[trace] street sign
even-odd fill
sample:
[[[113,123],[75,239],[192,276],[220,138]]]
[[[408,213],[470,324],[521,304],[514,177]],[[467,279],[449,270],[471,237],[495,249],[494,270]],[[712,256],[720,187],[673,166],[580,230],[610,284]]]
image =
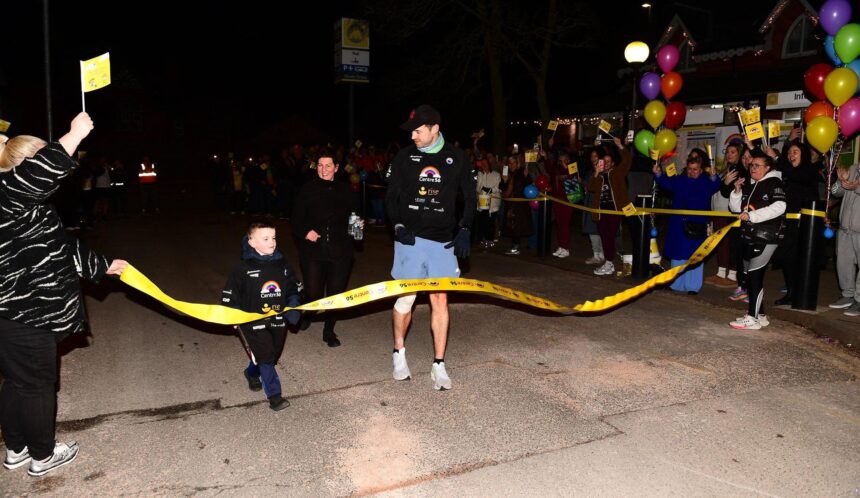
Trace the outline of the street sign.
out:
[[[370,44],[369,37],[369,25],[366,20],[346,18],[342,18],[335,23],[334,36],[334,58],[335,82],[369,83],[370,54],[369,49]]]

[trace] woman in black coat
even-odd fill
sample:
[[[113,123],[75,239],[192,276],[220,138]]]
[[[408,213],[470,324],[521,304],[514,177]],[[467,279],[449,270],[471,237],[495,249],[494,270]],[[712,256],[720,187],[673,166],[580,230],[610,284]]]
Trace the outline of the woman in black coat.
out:
[[[352,203],[352,193],[347,183],[334,179],[339,166],[334,163],[334,154],[323,149],[317,160],[317,177],[303,185],[294,203],[292,220],[293,232],[298,241],[300,264],[307,301],[310,302],[345,291],[353,261],[353,244],[348,225]],[[326,312],[323,333],[323,339],[329,347],[336,347],[341,344],[334,331],[336,317],[334,312]],[[303,318],[300,328],[305,330],[309,325],[309,319]]]

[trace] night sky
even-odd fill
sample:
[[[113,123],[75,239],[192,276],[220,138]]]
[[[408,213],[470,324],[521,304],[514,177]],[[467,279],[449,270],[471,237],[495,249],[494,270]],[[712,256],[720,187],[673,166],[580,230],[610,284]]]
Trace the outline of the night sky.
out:
[[[346,142],[347,129],[347,90],[333,82],[333,25],[339,17],[363,17],[370,1],[292,2],[277,1],[191,2],[153,0],[146,2],[50,2],[51,60],[55,133],[60,134],[80,107],[78,62],[110,50],[113,85],[87,95],[87,106],[97,125],[94,144],[115,148],[148,137],[160,147],[191,149],[212,148],[252,148],[273,137],[286,143],[320,141]],[[425,101],[440,107],[446,134],[465,137],[478,128],[490,128],[490,92],[478,69],[466,90],[437,85],[418,94],[410,93],[403,75],[422,71],[422,60],[435,50],[433,26],[451,26],[453,21],[442,15],[429,21],[429,30],[413,39],[395,43],[371,23],[371,84],[356,87],[356,136],[380,143],[408,138],[396,128],[410,108]],[[650,36],[653,40],[674,12],[672,2],[656,2],[650,25],[640,1],[591,2],[598,38],[580,48],[559,48],[554,54],[550,86],[550,102],[559,115],[576,111],[585,102],[602,99],[621,108],[630,97],[616,73],[624,66],[623,47],[631,40]],[[10,133],[46,135],[42,9],[40,0],[4,2],[3,13],[6,46],[0,56],[0,117],[14,123]],[[512,67],[506,73],[509,120],[537,117],[533,86],[522,71]],[[741,2],[722,3],[727,8]]]

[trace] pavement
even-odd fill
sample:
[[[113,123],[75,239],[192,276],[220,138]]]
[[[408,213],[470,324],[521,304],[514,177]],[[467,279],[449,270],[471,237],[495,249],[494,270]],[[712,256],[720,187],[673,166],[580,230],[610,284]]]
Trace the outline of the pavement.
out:
[[[321,323],[288,338],[279,369],[290,408],[272,413],[261,394],[249,391],[241,372],[248,360],[231,329],[185,318],[112,279],[86,289],[92,334],[63,345],[58,413],[58,439],[79,441],[82,449],[77,461],[42,478],[29,478],[24,469],[0,472],[0,495],[95,496],[369,496],[860,496],[860,359],[852,349],[825,339],[772,312],[772,325],[759,331],[735,331],[726,325],[742,308],[726,301],[656,290],[612,312],[591,316],[557,316],[485,296],[451,294],[451,333],[446,361],[455,386],[452,391],[434,392],[429,376],[432,353],[427,298],[419,298],[406,350],[414,380],[399,383],[391,378],[390,300],[344,312],[337,328],[344,346],[329,349],[321,339]],[[94,249],[128,260],[174,298],[215,304],[226,275],[239,256],[239,240],[249,218],[199,210],[108,220],[84,235]],[[474,251],[464,276],[491,281],[570,305],[604,296],[630,286],[628,279],[601,278],[585,273],[584,253],[562,260],[504,256],[497,251]],[[392,249],[387,230],[369,227],[349,285],[357,286],[388,279]],[[291,261],[296,261],[286,222],[280,223],[281,243]]]

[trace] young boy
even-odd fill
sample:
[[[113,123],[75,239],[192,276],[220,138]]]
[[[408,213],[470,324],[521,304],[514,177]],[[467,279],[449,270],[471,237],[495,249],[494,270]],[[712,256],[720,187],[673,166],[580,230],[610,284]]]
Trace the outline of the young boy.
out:
[[[269,221],[257,221],[251,223],[242,243],[242,261],[233,269],[223,291],[222,301],[224,305],[249,312],[264,313],[271,311],[280,312],[286,307],[294,307],[300,304],[299,290],[296,277],[283,255],[276,247],[276,230]],[[297,309],[288,312],[238,326],[239,335],[251,360],[244,374],[250,390],[257,391],[264,390],[272,410],[279,411],[289,406],[288,400],[282,397],[281,385],[275,366],[285,343],[286,322],[295,325],[301,316]]]

